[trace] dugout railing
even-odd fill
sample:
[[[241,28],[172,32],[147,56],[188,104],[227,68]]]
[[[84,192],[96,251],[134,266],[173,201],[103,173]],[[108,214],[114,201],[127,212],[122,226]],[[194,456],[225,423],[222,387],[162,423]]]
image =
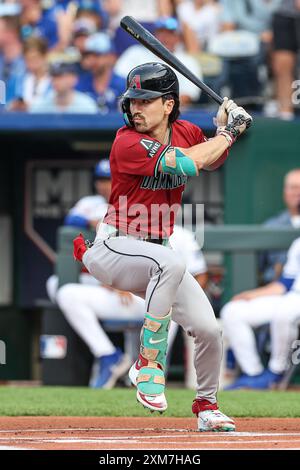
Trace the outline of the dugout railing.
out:
[[[228,263],[226,271],[226,297],[234,294],[243,290],[250,289],[256,287],[258,283],[257,256],[259,252],[267,250],[287,250],[294,239],[300,236],[300,231],[292,228],[281,227],[276,229],[257,225],[219,225],[217,226],[206,226],[204,230],[204,238],[202,233],[196,231],[196,236],[200,243],[204,240],[203,251],[221,252],[228,255]],[[80,264],[73,259],[72,252],[72,241],[78,234],[78,230],[71,227],[59,227],[57,238],[58,253],[56,265],[56,272],[59,278],[59,286],[70,282],[77,282],[80,270]],[[88,231],[83,231],[84,236],[90,240],[93,240],[94,234]]]
[[[300,230],[285,227],[271,228],[258,225],[220,225],[216,226],[205,226],[204,233],[196,230],[196,237],[201,245],[204,239],[203,248],[204,252],[220,252],[224,254],[224,262],[225,270],[223,303],[236,293],[256,287],[259,281],[258,274],[258,253],[267,250],[287,250],[290,245],[300,234]],[[56,273],[59,279],[60,286],[70,282],[77,282],[81,268],[79,263],[74,260],[72,254],[73,245],[72,241],[78,234],[78,230],[71,227],[60,227],[57,236],[57,244],[58,248],[56,266]],[[130,321],[122,321],[114,320],[104,322],[104,327],[110,331],[123,331],[125,335],[125,344],[132,355],[136,347],[136,331],[140,328],[140,324]],[[95,233],[88,231],[82,231],[86,238],[93,240]],[[295,367],[285,378],[284,387],[285,389],[293,374]]]

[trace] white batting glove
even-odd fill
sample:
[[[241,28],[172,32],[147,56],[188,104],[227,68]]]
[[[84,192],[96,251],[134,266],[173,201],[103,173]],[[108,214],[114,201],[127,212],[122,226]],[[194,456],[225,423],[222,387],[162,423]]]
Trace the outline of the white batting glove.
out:
[[[251,115],[246,112],[243,107],[236,107],[229,113],[227,125],[222,127],[218,127],[216,135],[222,135],[228,140],[230,147],[234,143],[239,136],[252,124],[252,119]]]
[[[245,109],[241,107],[237,107],[235,108],[229,112],[228,119],[228,125],[232,124],[235,120],[236,122],[238,117],[242,124],[239,127],[239,129],[240,135],[247,128],[252,124],[253,119],[251,115],[245,111]]]
[[[220,127],[225,127],[228,122],[228,116],[231,111],[238,107],[236,103],[232,100],[226,97],[224,97],[223,102],[220,106],[218,110],[217,114],[213,121],[215,125],[219,128]]]

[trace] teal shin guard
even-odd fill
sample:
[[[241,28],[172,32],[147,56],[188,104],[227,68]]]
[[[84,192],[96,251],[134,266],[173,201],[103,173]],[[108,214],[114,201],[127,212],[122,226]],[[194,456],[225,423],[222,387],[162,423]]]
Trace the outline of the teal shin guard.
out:
[[[171,313],[162,318],[154,317],[148,313],[146,313],[141,340],[141,354],[148,362],[147,366],[142,367],[139,372],[137,380],[137,384],[138,390],[144,394],[151,395],[159,395],[164,393],[165,383],[164,371],[166,363],[166,356],[168,340],[168,331],[171,317]]]

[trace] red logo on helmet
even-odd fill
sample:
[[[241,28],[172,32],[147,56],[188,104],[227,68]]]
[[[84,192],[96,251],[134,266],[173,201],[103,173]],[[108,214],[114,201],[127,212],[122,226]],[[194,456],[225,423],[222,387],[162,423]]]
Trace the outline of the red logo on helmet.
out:
[[[129,86],[130,88],[137,89],[135,88],[141,89],[141,82],[140,75],[135,75],[132,79]]]

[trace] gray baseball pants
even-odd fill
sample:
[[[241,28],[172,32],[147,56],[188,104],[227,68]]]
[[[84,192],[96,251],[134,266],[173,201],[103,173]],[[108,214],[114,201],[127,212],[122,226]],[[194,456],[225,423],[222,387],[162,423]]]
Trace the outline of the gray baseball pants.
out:
[[[93,246],[86,251],[83,257],[83,262],[91,274],[102,283],[124,291],[128,291],[145,298],[145,310],[154,316],[163,317],[172,309],[172,319],[184,328],[187,334],[194,338],[195,346],[194,362],[197,378],[197,397],[215,402],[218,385],[222,352],[222,344],[221,333],[212,308],[203,290],[194,278],[186,269],[185,265],[171,248],[125,236],[119,237],[111,236],[99,230]]]

